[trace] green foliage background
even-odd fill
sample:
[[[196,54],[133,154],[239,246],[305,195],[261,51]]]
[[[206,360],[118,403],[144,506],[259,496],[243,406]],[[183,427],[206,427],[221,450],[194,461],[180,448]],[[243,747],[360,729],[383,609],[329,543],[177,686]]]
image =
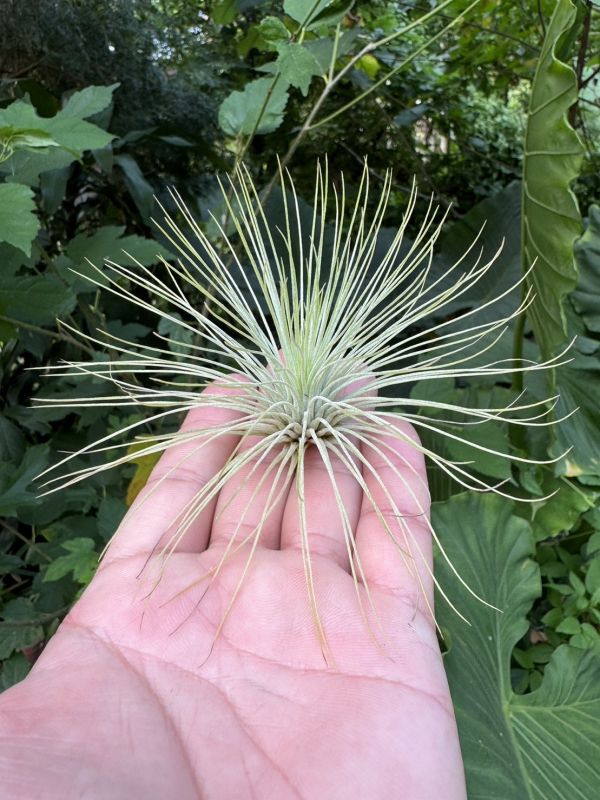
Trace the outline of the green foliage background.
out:
[[[507,240],[498,264],[452,313],[479,305],[509,287],[530,264],[537,297],[530,311],[496,347],[491,360],[554,355],[576,336],[569,363],[557,368],[547,387],[539,377],[523,382],[517,373],[496,384],[484,380],[413,385],[413,396],[426,399],[429,393],[477,406],[509,401],[522,391],[535,400],[554,390],[560,395],[557,413],[580,409],[554,432],[533,427],[522,437],[503,427],[473,429],[473,448],[447,443],[450,457],[476,461],[480,475],[509,482],[511,491],[530,500],[555,493],[549,500],[517,504],[493,496],[466,496],[433,469],[430,473],[437,529],[459,572],[503,614],[474,603],[458,590],[440,558],[439,575],[473,626],[468,629],[440,603],[448,672],[457,712],[471,798],[592,798],[600,778],[600,414],[600,8],[591,0],[455,0],[407,2],[193,0],[39,0],[35,3],[0,0],[0,584],[0,686],[4,688],[21,679],[95,570],[97,557],[152,467],[146,459],[40,499],[31,480],[64,451],[76,450],[140,416],[127,410],[31,408],[34,399],[93,396],[106,389],[92,377],[49,379],[39,367],[84,357],[111,359],[110,348],[80,344],[71,327],[96,337],[98,330],[150,345],[159,332],[177,354],[179,332],[114,297],[84,280],[106,257],[126,262],[125,251],[149,268],[170,251],[150,223],[163,206],[173,209],[168,187],[176,187],[219,247],[212,214],[228,223],[216,178],[243,160],[264,192],[270,215],[282,207],[275,174],[278,158],[289,168],[304,199],[309,203],[316,159],[328,154],[332,173],[342,170],[351,196],[366,154],[374,184],[388,167],[396,175],[386,223],[392,229],[400,219],[411,181],[416,175],[423,209],[432,194],[450,215],[432,270],[441,276],[487,220],[482,242],[486,254]],[[492,436],[496,450],[540,457],[573,449],[556,467],[515,469],[474,449]],[[512,309],[519,299],[512,291],[501,302]]]

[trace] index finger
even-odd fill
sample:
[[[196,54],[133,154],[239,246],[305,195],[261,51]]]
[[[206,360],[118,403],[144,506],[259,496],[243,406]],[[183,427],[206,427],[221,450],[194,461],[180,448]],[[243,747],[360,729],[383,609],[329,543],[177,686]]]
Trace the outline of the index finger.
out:
[[[179,433],[190,433],[182,442],[166,449],[150,475],[149,479],[122,522],[107,552],[105,561],[160,551],[176,533],[183,514],[191,508],[204,487],[223,467],[240,439],[237,435],[225,433],[227,426],[234,423],[243,414],[233,408],[205,404],[188,412]],[[217,496],[197,515],[174,550],[188,552],[200,552],[207,547]],[[203,391],[204,396],[242,393],[242,386],[239,390],[212,384]]]

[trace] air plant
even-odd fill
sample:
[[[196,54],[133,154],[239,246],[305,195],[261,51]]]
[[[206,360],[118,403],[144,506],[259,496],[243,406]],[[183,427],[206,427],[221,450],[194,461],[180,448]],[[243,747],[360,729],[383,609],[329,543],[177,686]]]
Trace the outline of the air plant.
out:
[[[560,356],[544,363],[484,360],[483,354],[492,349],[512,319],[524,312],[532,299],[531,289],[524,290],[522,302],[509,316],[493,321],[477,321],[477,315],[513,290],[462,314],[460,326],[444,311],[490,270],[498,254],[484,262],[476,243],[441,277],[430,277],[434,247],[445,220],[431,202],[416,234],[408,243],[405,233],[418,196],[414,185],[400,225],[384,256],[376,260],[376,248],[392,185],[392,175],[386,174],[373,211],[369,215],[370,179],[366,164],[354,203],[349,208],[342,178],[339,189],[330,186],[326,167],[317,169],[312,219],[303,229],[298,198],[290,176],[281,174],[284,226],[273,230],[248,171],[242,167],[222,190],[227,211],[225,220],[212,219],[220,234],[220,250],[208,237],[175,191],[171,195],[185,230],[168,212],[157,225],[178,258],[154,271],[138,263],[130,268],[108,261],[95,282],[104,289],[193,334],[195,343],[181,344],[179,357],[162,340],[151,346],[133,344],[106,333],[103,341],[70,328],[71,332],[120,355],[111,360],[62,363],[49,369],[61,375],[95,375],[114,385],[115,394],[68,399],[67,406],[149,407],[156,410],[150,417],[138,420],[62,459],[53,470],[84,454],[122,452],[116,457],[48,481],[53,492],[99,472],[192,441],[195,454],[217,437],[234,434],[239,442],[220,471],[199,491],[180,516],[171,539],[159,549],[165,563],[187,530],[227,482],[235,481],[245,467],[272,485],[260,522],[247,533],[243,515],[211,577],[215,577],[229,557],[243,548],[248,555],[226,613],[232,608],[269,516],[284,492],[296,491],[308,597],[321,646],[326,645],[317,602],[303,488],[306,450],[316,448],[322,459],[337,502],[359,604],[366,615],[358,585],[364,584],[369,610],[376,614],[331,462],[336,459],[348,468],[381,522],[381,535],[390,537],[418,581],[420,561],[429,569],[401,513],[369,458],[369,452],[391,468],[423,515],[444,558],[445,554],[409,481],[394,465],[386,435],[408,443],[466,489],[509,495],[504,484],[492,484],[469,470],[470,463],[457,462],[412,439],[393,421],[407,421],[431,437],[469,443],[473,449],[526,463],[545,463],[469,441],[456,432],[457,419],[467,426],[491,421],[520,426],[551,424],[556,399],[526,402],[521,394],[505,408],[466,408],[444,401],[412,399],[406,392],[393,396],[392,391],[415,381],[487,376],[546,369],[557,364]],[[234,421],[191,431],[139,436],[137,449],[131,453],[131,437],[152,423],[194,408],[217,405],[238,412]],[[386,518],[368,488],[366,474],[380,486],[394,513],[395,525]],[[214,381],[228,392],[203,394],[201,389]]]

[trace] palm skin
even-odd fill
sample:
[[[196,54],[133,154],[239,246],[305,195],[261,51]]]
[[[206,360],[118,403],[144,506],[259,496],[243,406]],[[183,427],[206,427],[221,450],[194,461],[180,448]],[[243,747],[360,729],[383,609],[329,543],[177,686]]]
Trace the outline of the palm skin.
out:
[[[249,551],[239,551],[208,586],[197,578],[216,564],[244,509],[248,530],[264,499],[250,481],[228,504],[234,490],[224,487],[215,507],[207,509],[174,553],[153,592],[158,562],[149,555],[203,481],[221,465],[234,444],[220,440],[211,449],[182,444],[163,455],[143,498],[129,512],[93,581],[46,648],[27,679],[0,696],[0,797],[15,800],[42,796],[48,800],[90,798],[96,800],[228,798],[323,799],[382,798],[463,800],[466,796],[456,726],[434,626],[421,596],[422,589],[389,540],[353,478],[338,464],[336,473],[383,633],[370,635],[361,613],[330,483],[315,454],[308,457],[306,477],[309,532],[318,605],[331,657],[325,661],[308,600],[293,491],[282,499],[269,519],[237,599],[216,639],[215,633],[226,612]],[[407,514],[422,553],[429,559],[431,547],[426,527],[407,499],[406,486],[379,464],[387,488]],[[424,470],[419,454],[393,440],[407,478],[425,503]],[[194,428],[211,416],[221,421],[226,413],[218,409],[190,413],[183,427]],[[430,575],[422,569],[422,585],[431,593]],[[366,589],[361,583],[359,590],[366,607]]]

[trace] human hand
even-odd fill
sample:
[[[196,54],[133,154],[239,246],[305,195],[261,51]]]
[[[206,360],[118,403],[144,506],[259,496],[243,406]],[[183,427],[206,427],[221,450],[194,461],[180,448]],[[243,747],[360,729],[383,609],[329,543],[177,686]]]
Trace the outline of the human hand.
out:
[[[328,477],[314,448],[307,453],[306,491],[312,562],[320,616],[335,664],[324,662],[308,600],[294,492],[281,500],[269,518],[235,603],[215,641],[247,556],[247,547],[230,557],[212,582],[199,583],[197,579],[215,567],[245,508],[244,528],[259,521],[267,485],[256,491],[259,469],[238,492],[229,484],[198,519],[168,561],[157,587],[148,594],[157,565],[156,542],[173,534],[173,522],[202,485],[223,464],[235,442],[223,436],[199,451],[192,442],[167,450],[118,531],[94,579],[48,645],[27,679],[0,696],[0,797],[15,800],[34,797],[97,800],[229,798],[370,798],[461,800],[466,797],[458,736],[434,624],[420,593],[433,594],[429,572],[421,570],[421,587],[388,537],[353,477],[338,463],[337,477],[384,636],[379,646],[369,634],[359,608],[340,519]],[[426,558],[431,560],[430,532],[396,474],[382,462],[377,467]],[[389,436],[388,443],[399,453],[395,463],[421,504],[427,504],[424,464],[418,451]],[[192,410],[183,425],[187,430],[222,421],[229,412],[214,407]],[[384,510],[389,504],[375,484]]]

